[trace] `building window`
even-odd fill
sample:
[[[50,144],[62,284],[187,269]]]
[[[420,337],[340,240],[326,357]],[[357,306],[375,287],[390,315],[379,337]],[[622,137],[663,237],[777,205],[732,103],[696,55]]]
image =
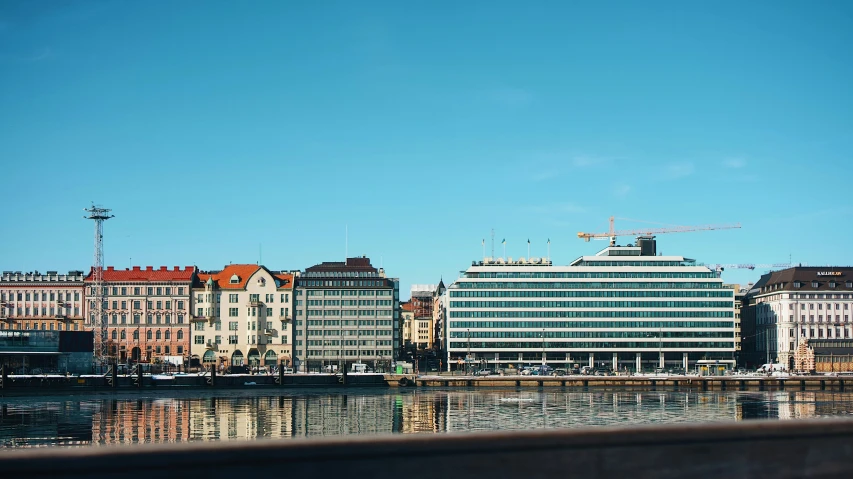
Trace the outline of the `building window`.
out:
[[[156,333],[156,338],[157,340],[161,340],[162,339],[162,335],[160,330],[159,329]]]
[[[176,337],[178,340],[182,340],[184,335],[183,332],[183,330],[178,330],[176,336]]]
[[[147,294],[148,296],[152,296],[153,294],[153,287],[148,287],[147,290]]]
[[[133,340],[139,340],[139,331],[137,330],[136,329],[133,333]]]
[[[238,294],[232,294],[234,293],[230,294],[229,295],[229,303],[237,303],[238,301]]]
[[[813,281],[811,284],[813,288],[817,288],[818,287],[818,283],[817,281]]]
[[[127,287],[121,287],[121,295],[127,295]]]
[[[199,345],[204,344],[204,336],[202,335],[198,335],[194,336],[194,344],[195,344]]]
[[[195,325],[194,330],[197,331],[204,331],[204,323],[202,322],[196,322]]]
[[[164,334],[164,335],[165,340],[170,340],[171,338],[171,334],[170,330],[167,329]]]
[[[239,315],[238,310],[238,308],[229,308],[229,317],[236,317]]]
[[[177,317],[177,324],[184,324],[184,315],[182,314],[178,314]]]
[[[121,340],[125,340],[126,338],[126,332],[127,331],[123,330],[120,333],[120,338]]]

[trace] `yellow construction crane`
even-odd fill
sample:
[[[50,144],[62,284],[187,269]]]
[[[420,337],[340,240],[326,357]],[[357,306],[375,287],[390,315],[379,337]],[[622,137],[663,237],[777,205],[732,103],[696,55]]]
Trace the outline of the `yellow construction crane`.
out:
[[[600,233],[590,233],[580,232],[576,235],[587,242],[591,239],[602,240],[610,239],[610,246],[615,246],[617,236],[648,236],[665,233],[675,233],[699,231],[727,229],[738,229],[741,227],[740,223],[731,224],[715,225],[687,226],[677,226],[662,228],[653,228],[615,231],[614,224],[615,219],[612,215],[609,219],[610,228],[608,232]]]

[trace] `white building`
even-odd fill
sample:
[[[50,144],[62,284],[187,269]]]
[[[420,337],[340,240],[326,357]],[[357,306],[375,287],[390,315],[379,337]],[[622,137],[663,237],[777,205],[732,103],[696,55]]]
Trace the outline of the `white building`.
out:
[[[291,324],[293,301],[293,274],[273,273],[262,266],[251,264],[227,265],[221,272],[199,272],[197,282],[193,288],[192,345],[192,354],[206,365],[227,366],[271,366],[283,362],[289,366],[291,359]]]
[[[733,290],[724,288],[716,273],[681,256],[657,256],[654,238],[640,238],[637,246],[611,246],[592,256],[582,256],[567,266],[553,266],[550,261],[537,259],[489,259],[475,263],[448,288],[446,341],[448,369],[460,368],[466,356],[480,365],[501,367],[547,363],[554,367],[605,366],[621,370],[648,370],[658,367],[691,369],[708,365],[734,366],[734,345]]]
[[[850,321],[853,301],[853,267],[794,267],[765,274],[747,293],[741,312],[743,343],[743,351],[747,365],[754,367],[766,363],[780,363],[788,367],[792,365],[794,352],[802,339],[837,349],[836,353],[853,353],[850,340],[853,336],[853,325]],[[818,347],[817,354],[822,353]]]

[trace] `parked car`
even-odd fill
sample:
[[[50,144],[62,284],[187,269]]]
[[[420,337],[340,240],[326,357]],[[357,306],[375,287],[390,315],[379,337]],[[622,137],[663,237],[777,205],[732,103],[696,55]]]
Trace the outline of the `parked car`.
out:
[[[557,369],[552,372],[552,376],[565,376],[568,374],[566,370],[564,369]]]
[[[613,371],[609,368],[604,367],[600,367],[594,369],[592,374],[596,376],[610,376],[614,375]]]
[[[482,370],[478,370],[475,374],[478,376],[487,376],[492,374],[492,371],[489,369],[480,369]]]

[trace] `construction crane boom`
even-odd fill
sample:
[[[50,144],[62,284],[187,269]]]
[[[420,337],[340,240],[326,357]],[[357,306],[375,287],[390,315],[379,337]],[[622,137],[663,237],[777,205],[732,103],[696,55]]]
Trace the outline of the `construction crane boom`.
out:
[[[609,220],[610,224],[610,231],[601,233],[590,233],[580,232],[576,235],[587,242],[591,239],[610,239],[611,246],[615,245],[616,237],[621,236],[647,236],[666,233],[677,233],[698,231],[728,229],[738,229],[741,227],[740,223],[715,225],[687,226],[678,226],[663,228],[652,228],[628,230],[615,230],[614,223],[614,218],[612,215]]]
[[[752,270],[757,269],[775,269],[779,268],[783,269],[790,268],[792,264],[784,263],[776,263],[774,264],[715,264],[707,265],[710,269],[715,270],[725,270],[726,268],[735,269],[747,269]]]

